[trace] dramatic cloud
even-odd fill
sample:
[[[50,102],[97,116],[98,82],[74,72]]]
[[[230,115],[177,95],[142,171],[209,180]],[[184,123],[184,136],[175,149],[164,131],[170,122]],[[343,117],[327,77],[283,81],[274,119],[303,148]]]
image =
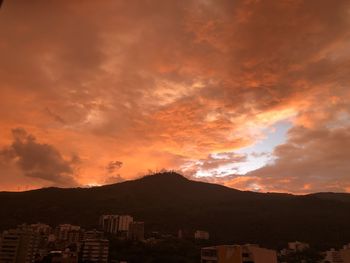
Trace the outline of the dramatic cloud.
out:
[[[197,174],[206,174],[211,176],[220,177],[224,176],[227,177],[227,173],[226,169],[231,172],[234,170],[238,171],[239,164],[247,161],[247,155],[238,154],[233,152],[227,153],[223,152],[218,154],[212,154],[208,155],[205,159],[194,160],[190,160],[184,164],[181,168],[184,173],[189,176],[193,176]]]
[[[105,184],[112,184],[122,182],[126,180],[119,174],[116,174],[121,168],[123,164],[122,162],[118,161],[110,161],[106,167],[107,176],[102,183]]]
[[[277,147],[274,152],[276,159],[274,163],[252,172],[247,175],[247,178],[251,176],[257,178],[257,183],[261,185],[263,189],[274,191],[290,191],[304,193],[308,193],[312,188],[312,191],[350,191],[350,165],[348,161],[350,154],[350,127],[344,128],[337,128],[333,130],[322,129],[314,130],[309,130],[303,127],[295,127],[289,131],[289,140],[284,144]]]
[[[285,153],[279,153],[279,146],[272,155],[274,145],[264,150],[266,167],[246,175],[241,171],[250,171],[261,152],[259,143],[268,140],[266,132],[282,121],[290,123],[291,131],[281,142],[287,145],[293,141],[295,131],[302,127],[311,133],[323,132],[332,134],[338,129],[347,129],[345,109],[349,107],[350,59],[350,4],[348,0],[263,0],[136,1],[34,1],[15,0],[3,2],[0,14],[0,124],[0,144],[4,146],[12,142],[8,132],[15,127],[23,127],[49,145],[55,145],[62,158],[78,151],[80,159],[78,182],[84,185],[101,184],[116,172],[126,179],[134,178],[151,169],[180,169],[194,176],[222,176],[230,174],[222,183],[244,189],[278,190],[300,192],[301,182],[281,185],[280,177],[291,177],[287,174],[275,175],[281,168],[274,168],[274,175],[267,175],[273,167],[279,167]],[[327,165],[319,176],[309,176],[310,172],[306,162],[298,168],[297,178],[308,178],[308,191],[327,189],[329,180],[343,181]],[[7,175],[6,184],[0,180],[0,189],[15,189],[23,178]],[[297,149],[303,155],[319,150],[316,143]],[[42,181],[24,182],[29,188],[44,185]],[[123,166],[112,164],[106,171],[106,164],[115,159],[123,161]],[[74,175],[66,167],[55,175]],[[242,151],[250,147],[257,147],[248,153]],[[276,160],[274,165],[267,162],[270,157]],[[5,173],[11,175],[9,164]]]
[[[79,161],[78,157],[74,156],[69,160],[64,159],[60,153],[52,145],[38,143],[34,137],[26,132],[24,129],[18,128],[12,130],[13,138],[14,140],[11,145],[5,148],[0,151],[0,157],[3,162],[13,162],[18,166],[25,176],[42,179],[51,183],[54,185],[63,186],[74,186],[78,184],[73,178],[74,170],[74,165]]]
[[[107,165],[106,169],[108,173],[113,173],[122,167],[123,163],[119,161],[112,161]]]

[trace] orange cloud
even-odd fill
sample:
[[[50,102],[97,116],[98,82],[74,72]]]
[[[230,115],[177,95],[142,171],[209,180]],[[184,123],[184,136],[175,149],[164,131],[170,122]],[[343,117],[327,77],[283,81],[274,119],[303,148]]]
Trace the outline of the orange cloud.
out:
[[[263,130],[282,120],[289,119],[293,124],[286,146],[295,140],[294,134],[301,127],[314,135],[320,131],[332,133],[337,129],[347,128],[349,72],[349,4],[347,0],[305,1],[167,1],[153,0],[134,3],[125,1],[81,2],[63,1],[50,4],[46,2],[5,1],[1,9],[0,74],[1,83],[0,92],[1,147],[11,144],[11,129],[22,127],[39,141],[55,148],[64,159],[74,154],[79,155],[81,160],[73,175],[75,181],[80,184],[101,184],[107,181],[134,178],[150,169],[172,168],[179,169],[190,161],[203,160],[214,153],[232,152],[258,142],[264,137]],[[331,178],[331,171],[299,183],[288,175],[283,178],[272,176],[266,182],[264,173],[272,167],[267,166],[253,175],[240,176],[228,185],[245,189],[250,186],[268,190],[299,191],[295,187],[309,186],[304,191],[321,190]],[[30,180],[19,168],[6,166],[0,167],[0,174],[13,174],[17,176],[1,176],[0,189],[13,189],[22,184],[31,187],[47,186],[40,178]],[[108,174],[105,168],[111,162],[117,160],[124,164],[115,175]],[[301,155],[320,150],[316,143],[297,149]],[[283,159],[284,154],[277,148],[275,152],[276,158]],[[308,167],[297,167],[300,174],[308,173]],[[282,188],[282,180],[290,180],[289,188]],[[323,138],[330,141],[330,147],[335,147],[331,135]],[[339,182],[346,181],[339,173]]]

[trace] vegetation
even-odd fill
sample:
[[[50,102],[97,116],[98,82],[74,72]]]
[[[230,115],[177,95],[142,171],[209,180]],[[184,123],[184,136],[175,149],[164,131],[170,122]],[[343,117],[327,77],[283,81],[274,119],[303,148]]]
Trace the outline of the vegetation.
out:
[[[289,241],[301,240],[309,243],[317,249],[326,249],[330,247],[337,247],[349,242],[350,238],[350,229],[348,225],[350,214],[350,194],[321,194],[302,196],[297,196],[286,194],[258,193],[240,191],[222,186],[188,180],[175,172],[157,174],[136,180],[101,187],[68,189],[50,188],[18,193],[0,192],[0,230],[9,228],[25,222],[30,223],[43,222],[54,226],[58,224],[67,223],[77,224],[87,228],[96,228],[99,216],[103,214],[132,214],[136,220],[144,221],[146,232],[157,231],[176,234],[179,228],[192,232],[196,230],[206,230],[210,232],[211,238],[219,243],[258,243],[266,247],[281,248]]]
[[[171,238],[173,239],[168,239],[160,240],[156,242],[152,243],[139,243],[123,242],[116,240],[111,240],[110,249],[110,258],[111,262],[127,261],[129,263],[165,263],[163,262],[172,263],[196,263],[200,261],[200,248],[198,247],[192,242],[186,240]]]

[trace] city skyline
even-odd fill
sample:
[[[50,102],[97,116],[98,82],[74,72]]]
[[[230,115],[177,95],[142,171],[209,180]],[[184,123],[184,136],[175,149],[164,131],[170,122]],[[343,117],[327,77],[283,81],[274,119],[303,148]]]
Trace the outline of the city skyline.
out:
[[[315,192],[350,192],[350,88],[350,3],[346,0],[303,0],[173,1],[34,1],[1,1],[0,20],[0,191],[20,191],[52,186],[65,187],[84,187],[109,184],[138,178],[152,171],[174,170],[191,179],[215,183],[242,190],[304,194]]]

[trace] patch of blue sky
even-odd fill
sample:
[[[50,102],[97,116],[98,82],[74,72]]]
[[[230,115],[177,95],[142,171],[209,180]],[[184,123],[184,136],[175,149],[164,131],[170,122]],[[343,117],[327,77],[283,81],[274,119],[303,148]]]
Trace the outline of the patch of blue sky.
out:
[[[292,127],[292,123],[287,120],[277,122],[277,123],[263,130],[264,135],[265,133],[265,138],[257,142],[253,145],[237,150],[236,153],[241,154],[247,154],[247,161],[239,164],[238,170],[237,174],[245,174],[249,172],[260,168],[268,164],[273,160],[272,153],[275,147],[279,145],[284,143],[286,140],[287,131]]]
[[[214,169],[204,170],[198,170],[196,173],[196,177],[205,177],[209,176],[222,177],[229,175],[235,174],[239,175],[243,175],[249,172],[260,168],[272,162],[273,160],[272,153],[275,147],[279,145],[284,143],[286,140],[287,131],[292,127],[292,123],[288,120],[277,122],[277,123],[267,128],[262,131],[265,136],[263,139],[250,146],[234,151],[234,153],[240,155],[240,154],[248,156],[246,160],[241,162],[235,162],[226,164],[221,166]],[[217,159],[225,159],[227,156],[220,154],[213,154],[213,157]]]

